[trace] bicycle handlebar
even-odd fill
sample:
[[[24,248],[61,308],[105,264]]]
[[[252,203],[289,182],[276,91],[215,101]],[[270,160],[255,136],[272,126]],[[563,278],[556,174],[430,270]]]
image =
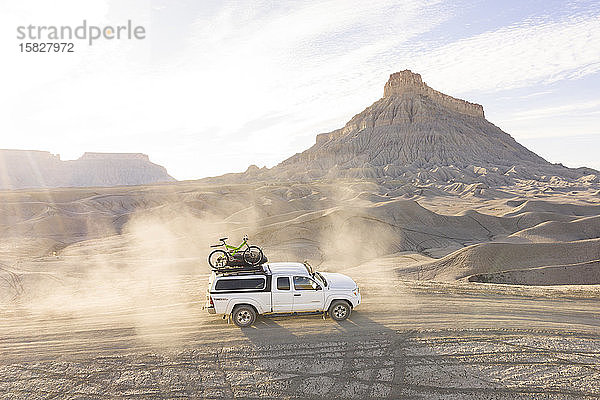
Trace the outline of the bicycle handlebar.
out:
[[[214,245],[209,246],[212,248],[216,247],[227,246],[226,243],[227,238],[223,238],[219,240],[223,243],[220,244]],[[248,239],[247,235],[244,235],[243,242],[240,246],[240,247],[244,245],[245,243],[247,246]]]

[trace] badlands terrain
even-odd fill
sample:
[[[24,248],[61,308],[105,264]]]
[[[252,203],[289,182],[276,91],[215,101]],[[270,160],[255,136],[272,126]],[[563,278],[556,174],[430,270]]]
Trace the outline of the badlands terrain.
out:
[[[0,398],[224,398],[591,399],[600,397],[600,185],[597,171],[548,163],[486,120],[481,106],[450,97],[428,87],[418,74],[407,71],[391,75],[381,98],[339,130],[319,135],[314,146],[270,169],[251,167],[245,172],[196,181],[137,186],[29,189],[0,191]],[[340,324],[319,315],[259,318],[255,327],[241,330],[202,310],[209,271],[206,260],[211,245],[224,235],[236,244],[245,233],[273,261],[309,261],[316,269],[343,272],[357,280],[364,300],[348,320]]]
[[[598,193],[592,189],[533,195],[530,187],[502,199],[485,199],[466,195],[391,197],[376,183],[349,181],[343,183],[215,185],[200,183],[182,183],[159,186],[2,192],[2,237],[0,281],[0,394],[2,398],[355,398],[556,398],[598,398],[600,373],[600,315],[598,263]],[[347,322],[339,324],[318,316],[260,318],[255,328],[241,330],[202,310],[209,270],[205,260],[211,244],[225,231],[234,243],[245,233],[264,248],[270,260],[309,260],[316,268],[350,274],[360,285],[364,301]]]

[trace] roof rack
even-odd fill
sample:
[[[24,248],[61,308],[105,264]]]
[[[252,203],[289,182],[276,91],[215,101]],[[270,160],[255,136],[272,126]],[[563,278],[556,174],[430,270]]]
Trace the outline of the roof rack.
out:
[[[268,275],[270,274],[270,270],[267,265],[263,264],[257,266],[241,266],[233,267],[229,266],[220,268],[213,268],[213,271],[217,274],[223,276],[239,275],[258,274],[263,274]]]

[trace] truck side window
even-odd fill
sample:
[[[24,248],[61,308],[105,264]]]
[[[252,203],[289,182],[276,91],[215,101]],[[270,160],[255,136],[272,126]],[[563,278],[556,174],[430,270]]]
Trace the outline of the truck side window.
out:
[[[228,290],[232,291],[243,290],[261,290],[265,288],[265,278],[253,278],[251,279],[221,279],[216,282],[215,286],[215,290]]]
[[[290,290],[290,281],[288,277],[278,277],[277,280],[277,289],[280,290]]]
[[[295,290],[316,290],[318,286],[318,284],[311,279],[307,277],[301,276],[294,276],[294,284]]]

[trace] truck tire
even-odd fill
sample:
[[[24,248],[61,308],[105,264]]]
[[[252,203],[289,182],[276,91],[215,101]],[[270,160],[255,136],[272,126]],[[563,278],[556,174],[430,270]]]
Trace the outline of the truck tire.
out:
[[[232,316],[234,322],[237,326],[242,328],[251,326],[255,321],[257,316],[257,312],[252,306],[246,305],[241,305],[236,307],[235,307],[233,311]]]
[[[328,312],[332,319],[338,321],[342,321],[346,319],[350,316],[352,310],[350,306],[347,301],[341,300],[336,300],[331,303]]]

